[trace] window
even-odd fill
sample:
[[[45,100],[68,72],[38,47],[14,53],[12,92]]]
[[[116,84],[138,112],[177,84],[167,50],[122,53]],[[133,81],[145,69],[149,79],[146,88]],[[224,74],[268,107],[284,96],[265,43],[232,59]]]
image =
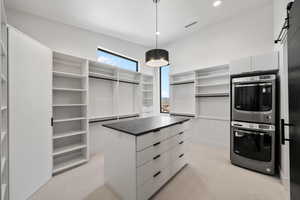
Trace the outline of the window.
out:
[[[163,113],[169,113],[170,111],[170,104],[169,83],[169,74],[170,68],[169,66],[165,66],[160,68],[160,112]]]
[[[97,55],[97,60],[100,62],[106,63],[107,64],[112,65],[125,69],[138,72],[138,63],[137,61],[120,55],[98,48]]]

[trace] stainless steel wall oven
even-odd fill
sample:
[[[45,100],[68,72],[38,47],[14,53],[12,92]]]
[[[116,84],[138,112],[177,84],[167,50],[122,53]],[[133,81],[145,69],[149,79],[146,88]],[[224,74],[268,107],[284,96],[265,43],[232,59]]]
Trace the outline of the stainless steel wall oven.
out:
[[[262,75],[258,76],[254,76],[235,78],[232,79],[232,120],[248,122],[262,123],[271,124],[275,124],[276,120],[276,83],[276,75]]]
[[[231,162],[237,165],[271,175],[275,173],[275,136],[275,125],[260,124],[240,122],[232,121],[231,138]]]

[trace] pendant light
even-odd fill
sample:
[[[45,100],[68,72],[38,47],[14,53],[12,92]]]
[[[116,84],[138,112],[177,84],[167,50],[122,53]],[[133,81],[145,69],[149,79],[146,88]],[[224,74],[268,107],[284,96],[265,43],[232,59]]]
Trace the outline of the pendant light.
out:
[[[152,49],[146,52],[146,64],[151,67],[160,67],[164,66],[169,65],[169,54],[167,50],[161,49],[158,48],[158,34],[159,36],[158,27],[158,4],[160,0],[153,0],[154,3],[156,7],[156,30],[155,34],[156,38],[156,44],[155,49]]]

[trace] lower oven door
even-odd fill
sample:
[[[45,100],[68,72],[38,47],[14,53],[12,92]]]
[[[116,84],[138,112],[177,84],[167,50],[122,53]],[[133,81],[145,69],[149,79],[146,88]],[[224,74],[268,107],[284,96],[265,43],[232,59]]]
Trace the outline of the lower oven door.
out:
[[[257,160],[259,161],[270,162],[272,158],[272,137],[271,133],[251,130],[252,131],[241,129],[233,129],[233,149],[234,153],[247,158]]]

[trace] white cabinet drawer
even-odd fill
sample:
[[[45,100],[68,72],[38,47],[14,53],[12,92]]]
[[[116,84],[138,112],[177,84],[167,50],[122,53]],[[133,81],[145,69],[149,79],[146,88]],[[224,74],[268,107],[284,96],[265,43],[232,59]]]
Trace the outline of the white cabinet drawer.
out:
[[[140,200],[147,200],[168,181],[171,176],[171,172],[172,173],[170,168],[167,168],[156,172],[149,180],[142,185],[139,185],[137,188],[137,199]]]
[[[140,136],[138,136],[136,140],[137,144],[137,151],[140,151],[150,146],[162,141],[163,140],[169,137],[170,137],[170,133],[172,132],[172,127],[167,127],[144,135]]]
[[[141,185],[145,183],[147,180],[151,179],[152,176],[159,171],[160,171],[165,168],[167,168],[169,163],[171,163],[174,156],[172,150],[174,149],[171,149],[171,150],[160,155],[157,155],[155,159],[137,168],[137,185]]]
[[[137,152],[137,166],[140,166],[152,160],[153,160],[154,157],[168,151],[169,150],[188,138],[188,134],[184,133],[186,132],[182,132],[174,136],[169,138],[159,143],[157,143],[154,147],[153,145],[141,151]]]
[[[185,146],[184,141],[177,142],[177,145],[165,153],[156,155],[151,161],[137,168],[137,183],[138,185],[142,185],[144,183],[153,176],[156,172],[169,167],[169,165],[185,155]],[[178,139],[177,137],[176,140]]]
[[[184,155],[180,154],[180,158],[179,156],[177,160],[175,160],[175,161],[170,167],[170,172],[171,176],[173,176],[188,163],[186,161],[186,156],[187,155],[183,154]]]

